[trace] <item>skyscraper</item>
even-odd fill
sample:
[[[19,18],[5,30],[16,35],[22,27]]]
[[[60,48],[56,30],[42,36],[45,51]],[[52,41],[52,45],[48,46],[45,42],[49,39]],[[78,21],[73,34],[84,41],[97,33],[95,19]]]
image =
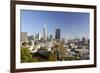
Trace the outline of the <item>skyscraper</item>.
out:
[[[47,29],[46,24],[44,24],[43,31],[43,39],[46,40],[47,40]]]
[[[35,40],[40,40],[41,36],[41,34],[39,32],[35,34]]]
[[[61,36],[60,32],[60,28],[57,28],[55,32],[55,39],[60,40]]]

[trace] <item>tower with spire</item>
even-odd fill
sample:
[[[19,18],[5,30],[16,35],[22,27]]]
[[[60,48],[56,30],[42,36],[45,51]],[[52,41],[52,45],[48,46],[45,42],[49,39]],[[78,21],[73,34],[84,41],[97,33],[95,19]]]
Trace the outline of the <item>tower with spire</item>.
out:
[[[47,40],[47,29],[46,24],[44,24],[43,29],[43,39],[46,40]]]

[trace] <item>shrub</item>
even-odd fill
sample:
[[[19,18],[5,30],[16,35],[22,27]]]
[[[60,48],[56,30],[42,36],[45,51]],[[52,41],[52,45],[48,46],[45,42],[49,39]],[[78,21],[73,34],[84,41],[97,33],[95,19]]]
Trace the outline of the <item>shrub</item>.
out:
[[[37,61],[37,59],[33,59],[31,54],[29,50],[27,49],[29,48],[21,48],[21,62],[32,62]]]
[[[74,57],[65,57],[64,60],[68,61],[72,60],[76,60],[76,58]]]

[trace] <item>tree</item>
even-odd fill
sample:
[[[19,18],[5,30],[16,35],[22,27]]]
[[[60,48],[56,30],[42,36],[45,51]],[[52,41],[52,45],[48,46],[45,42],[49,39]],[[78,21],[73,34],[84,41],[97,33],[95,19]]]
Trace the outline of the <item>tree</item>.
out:
[[[48,60],[51,61],[56,61],[57,59],[57,55],[56,57],[55,53],[52,53],[50,52]]]
[[[33,62],[37,61],[37,59],[33,59],[31,54],[29,50],[27,49],[29,48],[21,48],[21,62]]]
[[[54,51],[57,57],[57,60],[64,60],[66,50],[65,49],[62,43],[57,43],[55,46],[55,51]]]

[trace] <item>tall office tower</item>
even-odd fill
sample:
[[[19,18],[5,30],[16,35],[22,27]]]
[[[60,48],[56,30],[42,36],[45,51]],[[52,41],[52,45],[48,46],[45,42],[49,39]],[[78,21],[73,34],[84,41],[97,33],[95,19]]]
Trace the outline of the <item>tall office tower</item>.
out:
[[[53,38],[53,35],[50,35],[50,40],[54,39]]]
[[[47,29],[46,24],[44,24],[43,31],[43,39],[46,40],[47,40]]]
[[[35,34],[35,40],[40,40],[41,36],[41,34],[39,32]]]
[[[60,40],[61,39],[60,28],[57,28],[55,32],[55,39]]]
[[[39,33],[35,33],[35,40],[39,40]]]
[[[38,33],[38,38],[40,41],[41,37],[41,33]]]
[[[28,37],[27,32],[21,32],[21,41],[24,42],[28,42]]]

